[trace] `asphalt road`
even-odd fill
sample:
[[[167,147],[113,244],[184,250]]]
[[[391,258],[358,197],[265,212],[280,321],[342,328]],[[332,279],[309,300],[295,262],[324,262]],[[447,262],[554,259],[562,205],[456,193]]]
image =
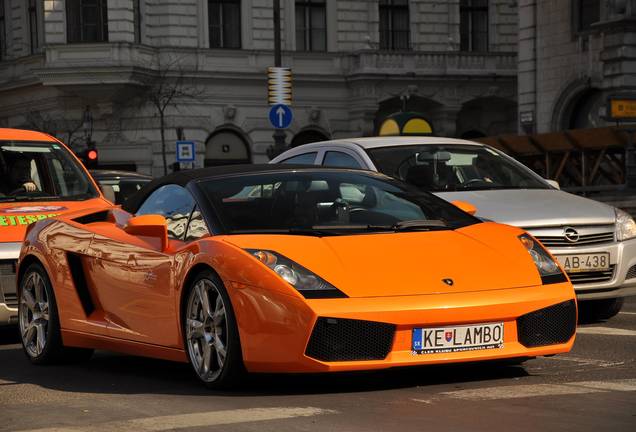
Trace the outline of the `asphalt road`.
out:
[[[488,364],[417,368],[368,373],[301,376],[257,376],[240,392],[225,393],[209,391],[199,384],[186,365],[99,352],[88,363],[49,367],[31,367],[22,353],[13,329],[0,331],[0,430],[80,431],[159,431],[176,429],[194,431],[458,431],[462,430],[479,431],[636,431],[636,297],[626,303],[621,314],[606,322],[581,326],[573,352],[566,355],[532,360],[519,367]]]

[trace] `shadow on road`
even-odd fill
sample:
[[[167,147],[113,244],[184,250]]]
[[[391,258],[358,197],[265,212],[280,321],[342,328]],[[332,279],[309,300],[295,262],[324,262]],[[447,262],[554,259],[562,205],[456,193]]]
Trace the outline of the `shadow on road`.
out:
[[[402,368],[391,370],[353,373],[276,375],[265,374],[251,375],[236,391],[220,392],[210,390],[201,385],[187,364],[99,352],[89,361],[81,363],[45,366],[32,366],[25,357],[19,344],[0,346],[0,380],[18,383],[27,383],[58,391],[69,392],[115,394],[135,394],[146,393],[188,395],[219,395],[234,397],[364,392],[443,384],[448,384],[522,377],[529,375],[523,367],[489,363]],[[17,343],[17,336],[13,340],[11,335],[3,335],[4,339],[0,339],[0,345],[9,339]]]

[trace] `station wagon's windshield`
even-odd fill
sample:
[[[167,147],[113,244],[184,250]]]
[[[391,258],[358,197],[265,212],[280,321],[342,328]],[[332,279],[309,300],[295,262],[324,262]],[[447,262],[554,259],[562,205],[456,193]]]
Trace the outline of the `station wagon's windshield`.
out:
[[[371,232],[454,229],[476,223],[480,221],[443,200],[398,181],[370,174],[324,170],[320,171],[299,171],[255,174],[200,181],[200,185],[211,202],[223,226],[229,233],[270,233],[275,232],[314,235],[329,235]]]
[[[402,179],[423,189],[435,192],[473,190],[504,189],[548,189],[549,187],[526,168],[513,162],[502,154],[487,147],[454,145],[450,146],[438,145],[396,146],[368,149],[367,152],[380,172],[390,176]]]
[[[47,142],[0,141],[0,202],[21,201],[80,200],[91,198],[98,196],[97,191],[84,171],[68,152],[59,144]]]

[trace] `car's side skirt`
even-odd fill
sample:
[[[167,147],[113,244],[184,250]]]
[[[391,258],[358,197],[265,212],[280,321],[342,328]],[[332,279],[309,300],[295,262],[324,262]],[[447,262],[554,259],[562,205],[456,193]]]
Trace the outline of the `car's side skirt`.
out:
[[[134,355],[161,359],[180,362],[188,362],[186,354],[183,350],[120,339],[63,329],[61,332],[64,346],[98,349]]]

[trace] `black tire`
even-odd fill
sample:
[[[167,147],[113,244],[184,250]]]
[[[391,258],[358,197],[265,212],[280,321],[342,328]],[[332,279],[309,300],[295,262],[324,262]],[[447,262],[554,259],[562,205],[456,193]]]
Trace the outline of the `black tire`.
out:
[[[61,362],[74,362],[88,360],[93,354],[93,349],[65,347],[62,342],[57,305],[53,289],[48,276],[41,264],[37,263],[33,263],[25,271],[20,281],[18,295],[18,313],[19,319],[18,330],[24,353],[31,363],[37,365],[42,365],[53,364]],[[38,355],[32,355],[22,334],[24,313],[23,309],[27,307],[22,301],[23,291],[30,278],[34,274],[38,275],[41,279],[48,304],[48,320],[45,333],[46,334],[44,347]]]
[[[246,376],[246,371],[244,367],[239,334],[234,311],[229,297],[222,281],[214,272],[207,270],[196,275],[192,280],[188,287],[184,297],[182,313],[182,327],[184,343],[184,349],[194,373],[208,388],[215,389],[229,389],[238,387]],[[202,281],[206,281],[211,283],[220,295],[223,301],[225,312],[225,321],[227,333],[226,344],[226,356],[220,374],[212,380],[205,380],[198,371],[190,352],[187,326],[189,317],[188,314],[188,305],[194,293],[195,287]]]
[[[582,323],[587,323],[607,320],[617,315],[620,311],[624,303],[624,298],[613,298],[609,299],[593,300],[581,301],[579,304],[579,321]]]

